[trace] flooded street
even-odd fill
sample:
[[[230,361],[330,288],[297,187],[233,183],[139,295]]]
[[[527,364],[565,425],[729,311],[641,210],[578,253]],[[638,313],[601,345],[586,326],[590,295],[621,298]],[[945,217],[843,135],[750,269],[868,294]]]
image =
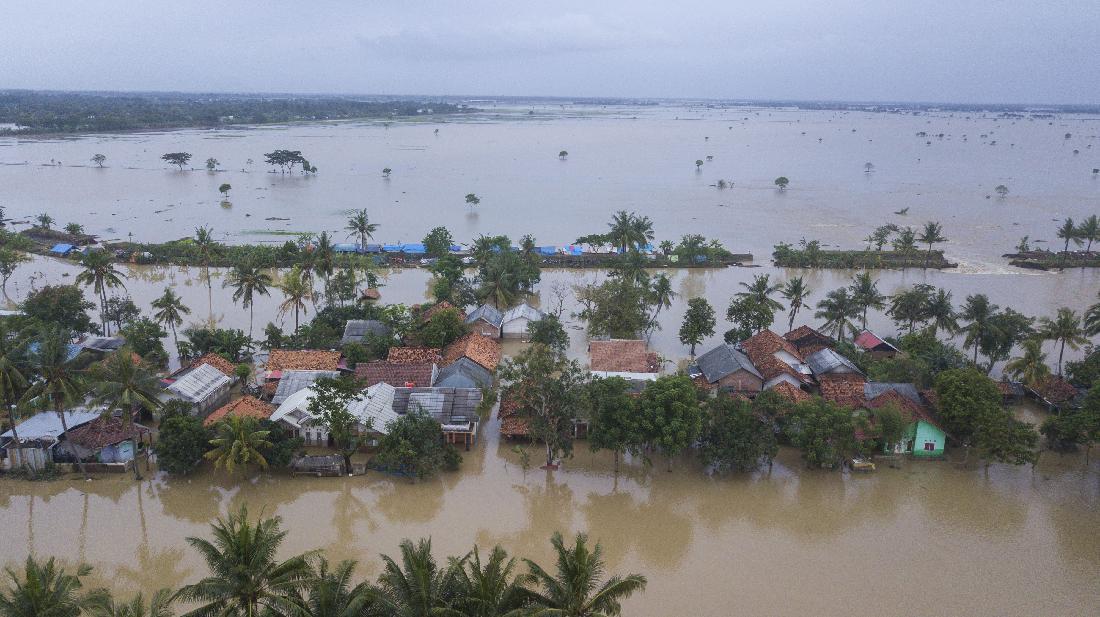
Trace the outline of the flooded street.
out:
[[[239,481],[208,471],[187,479],[148,479],[139,485],[127,476],[34,483],[0,480],[0,514],[5,534],[0,563],[14,564],[29,551],[95,565],[96,581],[126,592],[181,585],[205,574],[202,563],[183,541],[186,536],[207,534],[210,519],[240,505],[282,517],[289,532],[284,554],[322,547],[331,559],[355,558],[362,562],[359,575],[374,578],[380,571],[379,553],[395,553],[401,538],[431,536],[437,556],[466,552],[474,541],[484,549],[496,544],[545,564],[552,564],[548,538],[555,529],[567,533],[585,530],[604,543],[611,571],[644,573],[650,582],[646,592],[626,602],[626,614],[647,617],[679,615],[786,615],[917,614],[993,616],[1094,614],[1100,594],[1096,578],[1100,557],[1097,463],[1086,474],[1081,458],[1046,454],[1035,473],[1026,467],[959,468],[952,462],[906,462],[903,467],[860,476],[803,470],[796,452],[784,449],[771,472],[712,479],[690,461],[679,461],[673,473],[633,463],[615,477],[609,456],[591,454],[584,443],[558,473],[522,469],[509,444],[497,443],[495,422],[488,424],[482,442],[464,458],[462,471],[416,485],[374,473],[353,480],[261,476]]]

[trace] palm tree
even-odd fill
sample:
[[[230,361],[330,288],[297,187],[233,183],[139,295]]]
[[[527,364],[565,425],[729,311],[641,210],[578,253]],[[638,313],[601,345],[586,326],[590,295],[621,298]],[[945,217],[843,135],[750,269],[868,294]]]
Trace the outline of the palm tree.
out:
[[[864,330],[867,326],[867,317],[869,309],[882,310],[886,305],[887,297],[879,291],[876,280],[872,279],[870,272],[861,272],[855,276],[849,288],[852,301],[861,312],[861,323]]]
[[[202,605],[188,613],[183,617],[229,616],[254,617],[268,610],[281,615],[280,608],[291,602],[299,589],[310,579],[309,554],[298,555],[281,562],[275,561],[278,549],[287,533],[281,530],[281,519],[277,517],[259,519],[255,524],[249,523],[246,507],[217,520],[212,527],[213,539],[209,541],[201,538],[190,537],[186,540],[204,558],[210,575],[193,584],[182,587],[172,598]]]
[[[890,298],[890,306],[886,313],[900,326],[906,323],[909,333],[913,332],[917,323],[927,321],[929,317],[929,304],[933,287],[924,283],[915,285],[911,288],[897,293]]]
[[[478,278],[479,286],[476,292],[479,300],[490,302],[498,308],[506,308],[512,306],[519,295],[519,285],[517,273],[509,260],[498,259],[488,262],[482,273]]]
[[[824,330],[833,329],[836,334],[834,338],[838,341],[844,340],[844,330],[854,331],[854,324],[852,320],[859,315],[859,309],[850,295],[847,288],[840,288],[827,293],[825,298],[817,303],[818,311],[814,312],[817,319],[825,319]]]
[[[117,602],[108,597],[97,606],[92,608],[91,613],[94,617],[174,617],[170,606],[173,599],[171,590],[164,588],[154,593],[148,605],[144,601],[143,595],[139,593],[128,602]]]
[[[891,243],[894,251],[906,254],[910,253],[916,250],[916,233],[910,226],[897,230],[897,236]]]
[[[80,565],[75,574],[69,574],[51,558],[43,564],[37,562],[33,556],[27,556],[21,576],[10,568],[4,568],[9,581],[8,589],[0,592],[0,617],[75,617],[104,602],[108,593],[101,589],[84,592],[81,578],[88,576],[93,568],[87,565]]]
[[[37,226],[45,230],[50,230],[55,221],[50,215],[46,213],[42,213],[37,216],[35,220],[36,220],[38,224]]]
[[[636,233],[637,229],[634,224],[635,217],[633,213],[629,213],[624,210],[620,210],[613,215],[612,220],[607,226],[611,229],[607,235],[609,239],[621,252],[625,253],[629,247],[635,245],[637,241]]]
[[[1078,229],[1078,236],[1082,239],[1087,241],[1086,252],[1091,252],[1091,246],[1093,242],[1100,240],[1100,219],[1094,214],[1086,218],[1081,224]]]
[[[989,302],[988,297],[982,294],[968,296],[959,316],[968,323],[961,330],[966,333],[965,346],[974,346],[973,363],[977,365],[977,359],[979,347],[991,327],[991,321],[997,312],[998,306]]]
[[[1057,232],[1057,238],[1065,240],[1064,249],[1062,255],[1062,259],[1063,265],[1068,255],[1068,247],[1071,241],[1079,247],[1082,243],[1082,239],[1079,234],[1078,229],[1074,223],[1072,218],[1067,218]]]
[[[113,259],[110,254],[105,251],[89,251],[82,256],[80,262],[83,269],[75,278],[75,283],[92,287],[99,300],[101,312],[101,318],[105,333],[110,337],[110,325],[106,318],[107,290],[119,287],[126,288],[121,280],[128,277],[115,269]]]
[[[66,410],[69,405],[83,401],[85,389],[78,367],[68,354],[69,334],[56,325],[44,327],[37,336],[33,350],[29,357],[31,369],[39,377],[23,395],[22,402],[32,404],[42,411],[53,409],[58,415],[62,425],[62,435],[67,435],[68,429]],[[77,457],[77,463],[81,473],[86,474],[83,460]]]
[[[172,332],[173,340],[178,352],[177,326],[184,324],[183,315],[189,315],[191,311],[174,292],[171,287],[165,287],[164,294],[150,303],[155,311],[153,315],[154,319]]]
[[[774,311],[779,311],[784,309],[783,305],[769,296],[777,292],[780,288],[780,284],[770,285],[770,274],[755,275],[752,284],[742,282],[738,284],[747,291],[736,292],[735,296],[744,299],[748,299],[760,305],[762,305]]]
[[[425,617],[432,615],[452,613],[444,610],[454,598],[456,589],[456,572],[465,559],[454,561],[446,567],[440,568],[431,554],[431,539],[421,539],[415,545],[406,538],[400,543],[401,565],[387,555],[382,556],[384,570],[379,579],[379,613],[395,617]]]
[[[787,300],[790,307],[788,331],[792,331],[795,320],[798,313],[805,305],[806,301],[812,292],[805,283],[802,275],[788,280],[779,288],[779,294]]]
[[[134,415],[143,409],[151,413],[161,406],[158,395],[162,389],[158,377],[146,369],[140,361],[136,362],[130,348],[125,346],[102,363],[95,365],[90,372],[93,377],[95,394],[94,401],[96,405],[105,405],[105,416],[116,410],[122,411],[123,426],[132,426]],[[141,479],[136,458],[133,467],[135,479]]]
[[[9,448],[9,452],[14,450],[19,452],[19,466],[25,466],[25,461],[19,448],[20,441],[17,430],[17,403],[20,394],[28,385],[27,381],[19,369],[17,362],[22,356],[26,346],[15,338],[2,323],[0,326],[0,405],[8,411],[8,418],[15,448]]]
[[[587,534],[577,534],[574,546],[565,548],[561,534],[556,531],[550,540],[557,554],[556,573],[552,575],[530,560],[525,560],[534,579],[542,589],[532,595],[535,605],[543,608],[533,610],[530,614],[560,617],[607,617],[621,615],[621,600],[645,589],[647,582],[644,576],[637,574],[630,574],[624,577],[613,576],[601,583],[606,567],[603,558],[601,546],[598,542],[593,550],[589,550]]]
[[[655,238],[652,220],[647,216],[635,216],[631,224],[631,228],[632,234],[635,240],[634,248],[640,250]]]
[[[356,563],[351,560],[342,561],[332,568],[324,557],[318,557],[313,565],[313,569],[305,589],[299,590],[290,604],[291,609],[286,612],[289,617],[357,617],[368,614],[377,596],[368,582],[351,583]]]
[[[1080,318],[1072,309],[1064,308],[1059,308],[1054,319],[1044,317],[1040,319],[1038,331],[1040,336],[1045,339],[1054,341],[1060,344],[1058,360],[1058,376],[1062,377],[1062,362],[1065,349],[1067,345],[1073,350],[1078,350],[1080,346],[1088,343]]]
[[[1083,323],[1085,327],[1085,333],[1089,336],[1095,336],[1100,333],[1100,302],[1089,306],[1084,315]],[[1098,299],[1100,299],[1100,293],[1098,293]]]
[[[527,574],[512,575],[516,562],[515,558],[509,558],[505,550],[499,546],[494,547],[489,556],[488,561],[482,564],[480,558],[479,550],[476,546],[465,561],[452,559],[452,569],[455,574],[459,596],[454,605],[467,617],[503,617],[528,605],[532,595],[527,586],[534,582],[532,577]]]
[[[652,279],[650,291],[655,310],[651,321],[656,319],[662,309],[667,309],[671,307],[671,303],[676,294],[672,289],[671,281],[667,275],[662,273]]]
[[[209,269],[211,259],[215,244],[213,237],[213,227],[200,226],[195,229],[195,243],[199,253],[200,259],[203,269],[203,274],[206,280],[208,288],[209,308],[209,317],[212,321],[212,287]]]
[[[295,334],[299,328],[299,314],[307,311],[306,302],[315,303],[316,299],[311,283],[303,273],[300,267],[296,265],[285,275],[279,286],[285,297],[279,308],[280,315],[284,315],[291,310],[294,310],[295,322]]]
[[[272,278],[252,261],[245,261],[234,266],[229,272],[222,287],[234,287],[232,298],[234,302],[241,302],[242,306],[248,308],[250,317],[248,336],[251,340],[253,332],[254,298],[256,294],[265,296],[269,295],[268,286],[273,285]]]
[[[1050,373],[1046,360],[1047,356],[1042,350],[1042,338],[1032,338],[1022,342],[1023,355],[1012,359],[1007,362],[1004,369],[1006,373],[1022,381],[1029,386],[1035,386],[1041,383]]]
[[[925,313],[930,323],[931,332],[934,338],[940,329],[951,335],[958,331],[959,326],[952,302],[952,292],[939,288],[934,295],[929,296],[925,309]]]
[[[942,234],[942,225],[938,222],[928,221],[925,225],[923,229],[916,239],[922,244],[927,244],[928,248],[926,255],[924,267],[927,267],[932,249],[934,244],[946,242],[947,240]]]
[[[368,239],[373,239],[373,234],[378,228],[379,224],[370,223],[368,213],[366,209],[362,209],[354,212],[352,216],[347,220],[347,224],[344,229],[349,232],[348,237],[358,236],[360,241],[360,248],[365,250]]]
[[[209,441],[213,448],[205,454],[205,458],[214,462],[216,469],[224,467],[228,473],[233,474],[238,466],[246,466],[251,463],[257,463],[262,470],[268,468],[268,463],[261,451],[272,446],[267,437],[270,431],[260,430],[254,418],[235,416],[231,416],[219,422],[216,428],[215,437]]]
[[[314,269],[322,278],[327,286],[329,279],[335,268],[335,253],[331,238],[328,232],[322,232],[318,237],[317,243],[313,252],[314,260]]]

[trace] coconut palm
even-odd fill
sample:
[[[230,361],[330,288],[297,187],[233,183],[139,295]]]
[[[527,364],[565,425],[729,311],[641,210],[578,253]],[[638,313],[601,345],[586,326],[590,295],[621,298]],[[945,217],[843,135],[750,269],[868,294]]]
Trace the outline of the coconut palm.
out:
[[[608,226],[610,230],[607,235],[611,243],[619,249],[619,251],[625,253],[629,247],[636,245],[638,240],[634,223],[635,218],[633,213],[629,213],[624,210],[620,210],[613,214],[612,219]]]
[[[632,233],[635,239],[634,248],[639,250],[652,241],[655,237],[652,220],[647,216],[635,216],[631,224],[632,229]]]
[[[265,296],[269,295],[268,287],[273,285],[272,278],[252,261],[245,261],[234,266],[229,272],[222,287],[232,287],[234,291],[232,298],[234,302],[240,302],[242,306],[248,308],[250,317],[248,334],[251,340],[253,332],[254,299],[257,294]]]
[[[780,294],[788,303],[790,308],[789,317],[788,331],[792,331],[795,320],[798,313],[805,305],[808,298],[812,292],[805,283],[802,275],[788,280],[778,289]]]
[[[318,557],[311,566],[313,570],[304,589],[299,589],[284,613],[289,617],[357,617],[370,613],[371,606],[375,601],[376,593],[369,583],[363,582],[353,584],[352,579],[356,563],[351,560],[344,560],[332,568],[324,557]]]
[[[935,244],[946,242],[947,240],[942,234],[942,225],[938,222],[929,221],[925,223],[924,228],[915,239],[922,244],[928,244],[928,249],[926,253],[924,266],[927,267],[933,246]]]
[[[868,311],[872,308],[879,310],[885,309],[887,297],[879,291],[876,280],[872,278],[870,272],[861,272],[855,276],[849,288],[852,301],[861,312],[861,320],[862,328],[866,330]]]
[[[650,291],[655,310],[653,315],[652,320],[656,319],[662,309],[667,309],[671,307],[671,303],[676,295],[672,288],[671,281],[667,275],[662,273],[654,277],[651,282]]]
[[[478,278],[479,285],[476,294],[479,300],[490,302],[498,308],[506,308],[512,306],[519,295],[519,274],[514,267],[516,263],[506,259],[495,259],[488,262]]]
[[[209,269],[215,246],[215,242],[213,238],[213,227],[201,226],[195,229],[195,237],[194,241],[198,251],[201,264],[203,268],[203,275],[207,282],[208,290],[209,317],[211,321],[213,320],[212,307],[212,286]]]
[[[755,276],[751,284],[743,282],[739,283],[746,291],[736,293],[735,296],[742,299],[747,299],[759,305],[764,306],[773,311],[780,311],[784,309],[783,305],[770,296],[780,290],[780,284],[774,285],[770,284],[770,275],[766,274]]]
[[[1086,251],[1091,253],[1091,246],[1093,242],[1100,240],[1100,219],[1094,214],[1086,218],[1080,225],[1077,232],[1079,237],[1087,242]]]
[[[401,559],[400,565],[388,555],[382,555],[384,570],[378,579],[379,602],[378,607],[381,614],[396,617],[426,617],[430,615],[453,614],[458,612],[445,610],[456,597],[456,572],[465,559],[453,561],[445,567],[439,567],[431,554],[431,539],[421,539],[415,544],[407,539],[400,543]]]
[[[557,555],[556,572],[552,575],[530,560],[526,560],[532,577],[542,589],[532,595],[536,608],[530,614],[560,617],[609,617],[621,614],[621,600],[645,589],[647,582],[644,576],[637,574],[630,574],[624,577],[615,575],[602,582],[606,569],[601,545],[597,543],[594,549],[589,550],[587,534],[577,534],[573,547],[565,547],[561,533],[555,532],[551,541]]]
[[[933,337],[941,330],[952,336],[957,331],[959,327],[956,313],[952,303],[952,292],[942,289],[938,289],[935,294],[929,296],[926,304],[925,311]]]
[[[982,341],[987,335],[998,308],[995,304],[990,303],[988,297],[983,294],[976,294],[967,297],[966,301],[959,316],[968,323],[960,330],[966,334],[965,341],[966,346],[973,346],[973,363],[977,364],[978,351]]]
[[[344,229],[349,232],[347,237],[358,236],[360,243],[360,248],[365,250],[368,239],[373,239],[373,233],[378,229],[379,225],[370,222],[367,210],[362,209],[354,212],[352,216],[348,219]]]
[[[284,295],[284,300],[279,306],[280,317],[293,309],[295,320],[295,334],[299,328],[299,314],[307,311],[306,302],[316,303],[316,297],[310,280],[304,275],[300,267],[296,265],[284,276],[279,286]]]
[[[897,230],[897,235],[891,243],[893,251],[905,254],[911,253],[917,250],[916,237],[916,232],[910,227],[906,227]]]
[[[314,262],[314,269],[323,279],[327,287],[328,281],[335,268],[335,252],[331,237],[327,232],[322,232],[318,237],[317,243],[313,252]]]
[[[38,224],[37,226],[45,230],[50,230],[55,221],[48,213],[43,213],[38,215],[35,219]]]
[[[141,592],[127,602],[117,602],[108,597],[102,602],[92,608],[90,612],[93,617],[174,617],[171,609],[172,591],[166,588],[156,591],[147,605]]]
[[[210,574],[196,583],[182,587],[172,598],[201,605],[183,617],[246,616],[255,617],[263,612],[271,611],[275,614],[282,614],[282,608],[291,604],[300,589],[310,579],[309,554],[298,555],[281,562],[276,561],[276,554],[286,534],[281,528],[281,519],[277,517],[259,519],[254,524],[249,522],[246,507],[219,519],[212,525],[213,540],[191,537],[187,538],[188,543],[203,557]]]
[[[115,269],[113,259],[110,254],[105,251],[88,251],[81,258],[80,263],[83,269],[74,279],[76,283],[92,287],[99,300],[101,312],[101,318],[106,335],[110,336],[110,324],[106,318],[107,290],[119,287],[126,288],[121,279],[128,278],[124,274]]]
[[[1100,333],[1100,301],[1088,307],[1084,315],[1083,323],[1085,327],[1085,333],[1089,336],[1095,336]],[[1097,297],[1100,298],[1100,292]]]
[[[1054,319],[1044,317],[1040,319],[1038,333],[1043,339],[1055,341],[1059,346],[1058,366],[1057,375],[1062,376],[1062,365],[1064,350],[1068,346],[1073,350],[1078,350],[1080,346],[1088,343],[1080,317],[1070,308],[1059,308]]]
[[[825,298],[817,303],[818,311],[814,312],[816,318],[826,320],[823,328],[827,331],[831,329],[835,332],[835,339],[839,341],[844,340],[844,330],[855,331],[853,319],[859,316],[859,308],[851,297],[847,288],[840,288],[827,293]]]
[[[4,568],[9,581],[8,589],[0,592],[0,617],[77,617],[105,601],[107,594],[105,590],[84,591],[81,579],[91,573],[92,568],[87,565],[78,566],[75,574],[68,573],[51,558],[44,563],[37,562],[33,556],[27,556],[21,575],[10,568]]]
[[[135,361],[134,355],[129,347],[124,347],[103,362],[93,366],[90,372],[93,378],[95,404],[104,406],[106,416],[116,410],[121,411],[124,427],[132,425],[134,415],[143,409],[151,413],[160,408],[161,404],[158,396],[162,389],[158,377],[146,369],[140,360]],[[135,479],[141,479],[136,459],[133,466]]]
[[[917,323],[926,322],[929,318],[928,309],[933,287],[922,283],[897,293],[890,297],[890,306],[887,313],[899,327],[906,325],[909,333],[913,332]]]
[[[20,443],[17,428],[17,403],[20,395],[28,384],[18,365],[25,351],[25,345],[9,332],[5,325],[0,324],[0,403],[7,411],[15,448],[10,448],[9,452],[17,450]],[[24,466],[25,462],[20,455],[19,465]]]
[[[1061,226],[1057,231],[1057,237],[1064,240],[1064,248],[1062,256],[1063,265],[1068,254],[1068,248],[1071,241],[1079,247],[1083,242],[1078,229],[1074,223],[1072,218],[1066,218]]]
[[[158,298],[152,301],[151,306],[155,311],[153,316],[156,321],[172,332],[173,340],[178,352],[177,326],[182,325],[184,321],[183,315],[189,315],[191,311],[187,306],[183,304],[182,300],[170,287],[166,287],[163,294]]]
[[[67,435],[68,429],[66,411],[70,405],[84,401],[85,386],[75,359],[69,356],[69,333],[57,326],[50,325],[39,331],[28,359],[31,370],[39,377],[26,391],[20,401],[43,411],[52,410],[57,413],[62,425],[62,435]],[[81,473],[86,473],[83,459],[77,458],[77,463]]]
[[[1042,340],[1038,338],[1032,338],[1022,342],[1023,355],[1012,359],[1007,362],[1004,369],[1006,373],[1022,381],[1029,386],[1036,386],[1049,376],[1050,371],[1046,361],[1047,356],[1042,350]]]
[[[528,605],[532,595],[528,587],[534,579],[528,574],[513,575],[516,563],[515,558],[509,558],[505,550],[497,545],[490,553],[488,560],[483,564],[480,559],[479,550],[476,546],[465,561],[452,559],[452,567],[458,588],[458,598],[454,604],[461,614],[468,617],[501,617],[511,614]]]
[[[205,458],[214,462],[216,468],[224,467],[228,473],[233,474],[238,467],[243,467],[255,462],[262,469],[268,468],[268,463],[262,452],[273,445],[266,439],[270,431],[260,430],[254,418],[235,416],[231,416],[219,422],[216,426],[215,437],[209,441],[213,448],[205,454]]]

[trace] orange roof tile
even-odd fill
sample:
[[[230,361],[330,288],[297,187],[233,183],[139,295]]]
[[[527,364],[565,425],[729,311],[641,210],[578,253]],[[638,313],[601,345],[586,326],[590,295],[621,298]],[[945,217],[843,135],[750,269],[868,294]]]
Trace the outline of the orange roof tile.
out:
[[[463,321],[465,320],[467,316],[465,312],[461,309],[446,301],[442,301],[426,309],[421,313],[419,318],[421,322],[430,320],[434,315],[442,311],[450,309],[455,310]]]
[[[811,354],[823,348],[832,348],[834,344],[831,338],[813,328],[806,325],[803,325],[783,335],[783,338],[793,343],[801,354],[804,356]]]
[[[266,368],[270,371],[283,370],[324,370],[333,371],[338,370],[341,352],[337,351],[307,350],[271,350]]]
[[[266,419],[270,417],[275,409],[273,405],[263,402],[251,396],[244,396],[219,408],[206,417],[203,422],[204,426],[211,426],[226,417],[250,417],[258,419]]]
[[[502,355],[501,345],[494,339],[475,333],[469,333],[454,342],[444,350],[444,364],[450,364],[462,357],[466,357],[491,371],[495,370],[501,361]]]
[[[419,364],[443,362],[442,351],[440,348],[418,347],[390,347],[387,356],[387,361],[395,363]]]
[[[768,389],[781,395],[794,403],[810,400],[811,396],[803,390],[785,381],[783,381]]]
[[[614,339],[591,341],[589,348],[590,358],[590,370],[605,372],[654,373],[659,371],[659,361],[656,353],[647,351],[646,341],[640,340]]]
[[[864,388],[865,378],[858,374],[839,374],[835,375],[824,375],[819,378],[820,390],[823,399],[842,406],[855,407],[861,406],[864,400]]]
[[[194,368],[202,364],[207,364],[217,369],[228,377],[235,378],[235,366],[232,362],[217,354],[213,353],[209,353],[204,355],[192,363],[190,368]]]

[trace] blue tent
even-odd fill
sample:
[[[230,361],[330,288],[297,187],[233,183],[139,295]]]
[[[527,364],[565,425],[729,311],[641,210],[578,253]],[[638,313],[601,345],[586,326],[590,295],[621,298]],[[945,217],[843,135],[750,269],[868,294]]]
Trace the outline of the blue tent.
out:
[[[51,247],[50,252],[64,256],[67,255],[74,250],[75,247],[73,245],[65,243],[59,243]]]
[[[420,243],[411,243],[402,245],[402,251],[407,254],[426,254],[426,248],[424,244]]]
[[[453,244],[449,247],[450,252],[462,252],[463,248],[461,245]]]
[[[369,253],[379,253],[383,252],[382,245],[376,244],[367,244],[365,248],[364,252]]]
[[[354,244],[346,243],[338,243],[333,246],[333,251],[337,253],[354,253],[358,252],[358,245]]]
[[[583,251],[581,247],[576,245],[570,245],[567,247],[563,247],[566,253],[572,255],[578,256],[583,254]]]
[[[382,246],[382,251],[389,253],[394,253],[401,252],[403,248],[403,245],[397,244],[386,244]]]
[[[540,247],[536,247],[535,250],[538,254],[543,255],[556,255],[557,251],[556,247],[550,246],[542,246]]]

